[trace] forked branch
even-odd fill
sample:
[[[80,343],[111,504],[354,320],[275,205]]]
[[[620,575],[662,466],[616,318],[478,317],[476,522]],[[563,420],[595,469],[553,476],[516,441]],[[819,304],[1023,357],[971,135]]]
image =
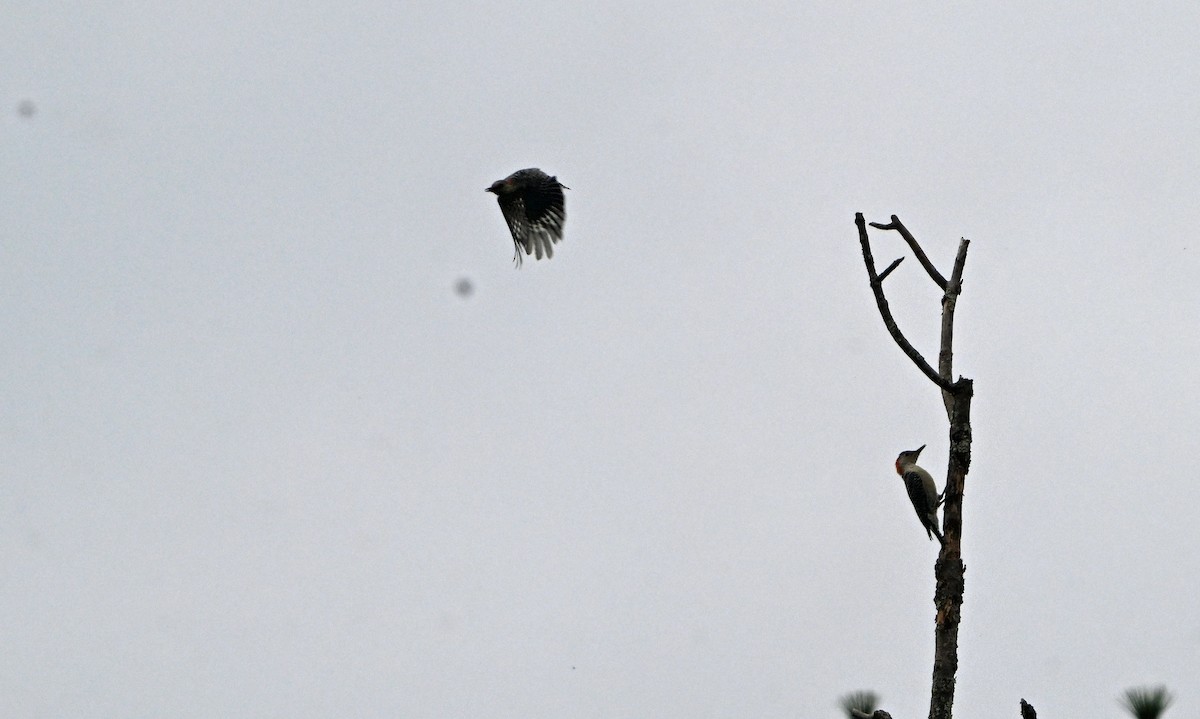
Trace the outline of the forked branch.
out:
[[[898,346],[925,375],[945,392],[954,392],[954,386],[950,379],[939,374],[910,343],[899,328],[892,315],[882,288],[882,279],[898,265],[899,261],[893,262],[882,276],[877,274],[871,250],[864,217],[861,213],[856,213],[855,222],[857,227],[864,260],[869,276],[870,285],[875,297],[879,311],[887,329]]]
[[[936,284],[943,290],[947,290],[947,281],[932,264],[915,238],[901,222],[896,215],[891,215],[891,223],[870,223],[872,227],[883,230],[897,230],[912,250],[919,261]]]

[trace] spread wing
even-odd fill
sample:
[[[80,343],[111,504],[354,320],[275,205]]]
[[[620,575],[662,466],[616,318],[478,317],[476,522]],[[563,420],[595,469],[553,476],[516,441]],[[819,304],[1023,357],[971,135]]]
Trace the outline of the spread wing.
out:
[[[539,173],[539,177],[529,177],[520,191],[498,197],[498,201],[513,238],[516,249],[515,259],[520,265],[522,249],[528,255],[534,254],[538,259],[553,257],[553,244],[561,240],[565,221],[565,201],[561,185],[556,178]]]

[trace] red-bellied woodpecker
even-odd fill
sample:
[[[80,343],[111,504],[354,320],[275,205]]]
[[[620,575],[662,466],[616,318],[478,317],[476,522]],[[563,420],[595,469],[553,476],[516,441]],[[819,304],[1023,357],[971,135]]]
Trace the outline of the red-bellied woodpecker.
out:
[[[527,255],[536,254],[537,259],[553,257],[553,244],[561,240],[565,215],[563,186],[554,176],[550,176],[535,167],[516,171],[506,178],[495,182],[485,191],[494,193],[512,235],[516,249],[514,259],[518,267],[522,264],[521,250]]]
[[[902,477],[907,493],[919,519],[925,528],[929,539],[936,536],[940,543],[944,543],[944,539],[938,526],[937,511],[939,497],[933,477],[924,469],[916,465],[916,460],[926,445],[922,445],[919,449],[900,452],[895,464],[897,473]]]

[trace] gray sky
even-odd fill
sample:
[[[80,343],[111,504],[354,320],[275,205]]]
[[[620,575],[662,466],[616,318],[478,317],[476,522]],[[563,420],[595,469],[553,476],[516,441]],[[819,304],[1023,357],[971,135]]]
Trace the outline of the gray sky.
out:
[[[358,2],[327,7],[290,2],[64,3],[16,0],[0,27],[0,451],[2,455],[0,716],[234,717],[834,717],[839,694],[871,687],[898,719],[926,715],[932,654],[933,544],[927,542],[891,466],[897,451],[928,443],[922,464],[944,475],[947,429],[938,394],[886,337],[866,283],[852,217],[900,215],[946,272],[960,236],[973,239],[958,316],[957,371],[976,379],[975,451],[965,510],[967,582],[956,707],[963,716],[1015,716],[1022,696],[1049,717],[1122,715],[1114,697],[1131,684],[1166,682],[1185,717],[1200,703],[1196,449],[1200,410],[1200,244],[1194,235],[1200,184],[1200,5],[995,3],[994,8],[857,3],[688,4]],[[487,184],[532,165],[568,184],[566,237],[552,260],[511,267],[512,242]],[[887,281],[891,303],[911,340],[934,357],[940,296],[911,259]],[[875,234],[880,265],[905,252],[895,233]],[[468,299],[453,291],[462,276],[476,287]]]

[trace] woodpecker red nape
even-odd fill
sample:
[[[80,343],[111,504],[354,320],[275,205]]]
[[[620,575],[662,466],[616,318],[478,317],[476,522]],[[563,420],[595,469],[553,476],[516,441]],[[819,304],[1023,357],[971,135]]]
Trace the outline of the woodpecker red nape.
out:
[[[920,454],[927,445],[923,445],[915,450],[910,450],[902,452],[899,454],[895,463],[896,470],[898,474],[903,474],[902,463],[915,463]]]

